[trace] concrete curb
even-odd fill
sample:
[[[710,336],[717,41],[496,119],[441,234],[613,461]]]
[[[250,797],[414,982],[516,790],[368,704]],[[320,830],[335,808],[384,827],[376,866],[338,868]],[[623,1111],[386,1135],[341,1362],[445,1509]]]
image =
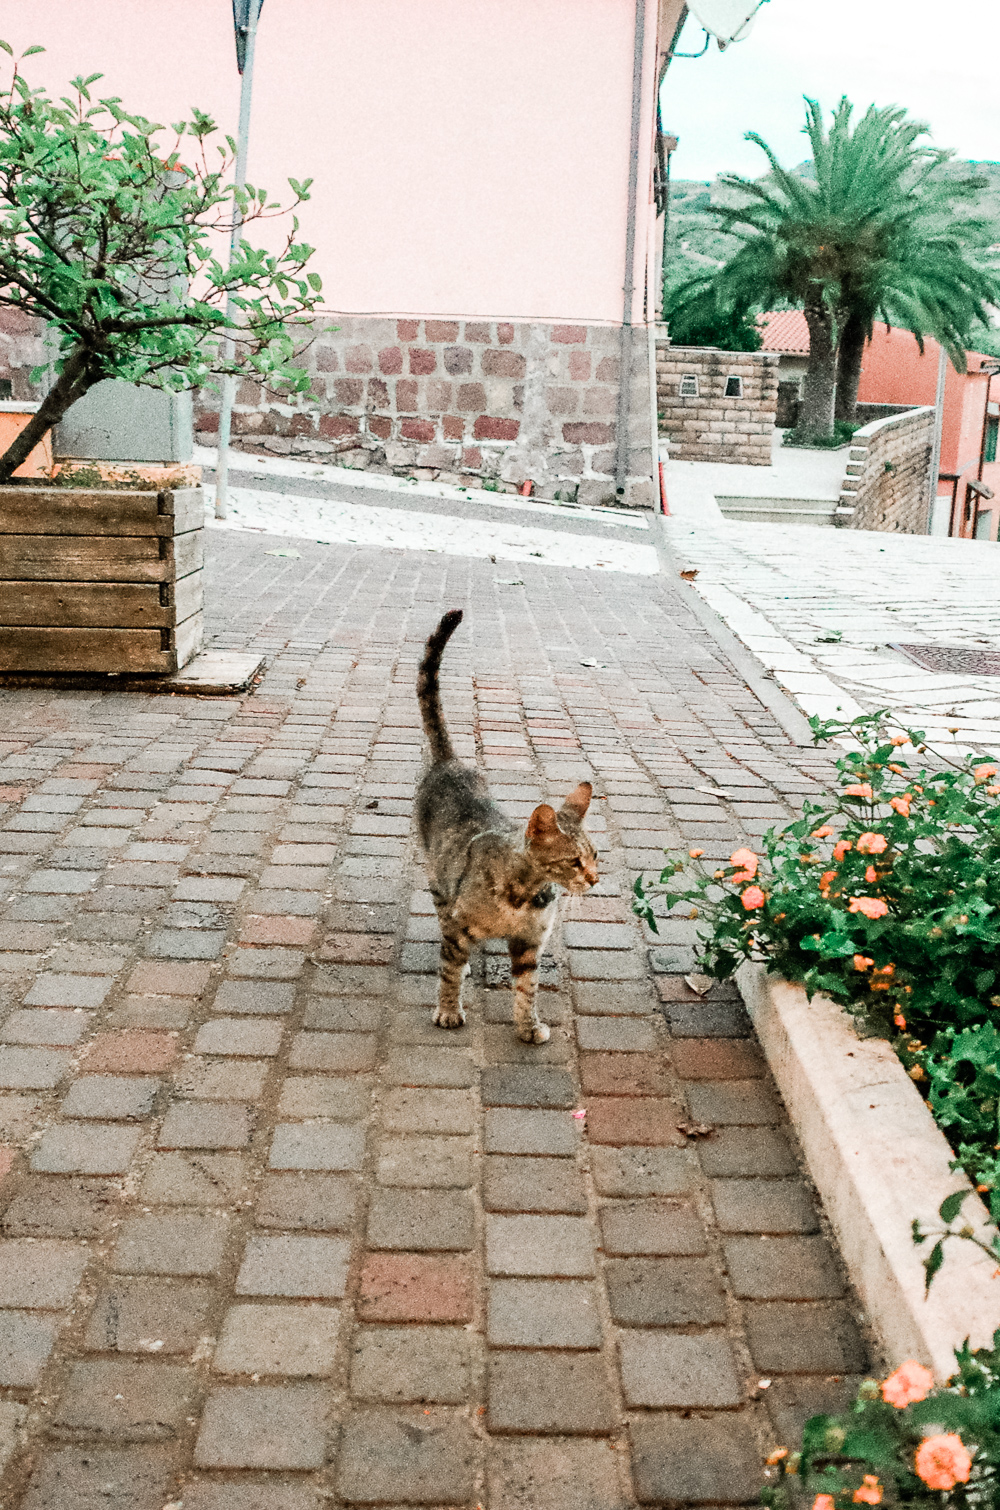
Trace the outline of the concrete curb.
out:
[[[969,1184],[964,1175],[950,1172],[951,1149],[888,1042],[858,1037],[846,1012],[822,995],[809,999],[802,988],[767,974],[761,965],[746,964],[737,975],[738,983],[801,1144],[809,1169],[837,1237],[851,1280],[893,1368],[912,1357],[932,1368],[941,1381],[954,1372],[954,1350],[968,1335],[975,1347],[988,1344],[1000,1322],[1000,1279],[994,1278],[996,1264],[969,1243],[946,1243],[944,1263],[925,1300],[922,1261],[930,1246],[916,1247],[911,1240],[911,1222],[938,1229],[937,1211],[946,1194]],[[989,1231],[988,1214],[975,1194],[966,1201],[961,1215],[978,1230]]]

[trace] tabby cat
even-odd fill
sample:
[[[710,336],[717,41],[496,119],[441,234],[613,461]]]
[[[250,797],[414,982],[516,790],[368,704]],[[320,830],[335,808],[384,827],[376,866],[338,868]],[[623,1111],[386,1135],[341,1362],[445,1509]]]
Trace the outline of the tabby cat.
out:
[[[592,785],[583,781],[570,793],[558,813],[545,803],[535,808],[523,833],[492,800],[482,775],[457,761],[443,718],[438,680],[443,651],[464,616],[460,610],[448,611],[428,639],[417,682],[417,694],[432,760],[417,792],[417,815],[431,890],[442,934],[438,1004],[432,1020],[442,1028],[458,1028],[466,1021],[460,995],[472,945],[489,937],[508,940],[514,988],[514,1024],[519,1039],[539,1045],[549,1039],[549,1028],[539,1020],[536,1009],[537,964],[556,917],[558,888],[580,895],[598,882],[596,852],[581,824],[592,797]]]

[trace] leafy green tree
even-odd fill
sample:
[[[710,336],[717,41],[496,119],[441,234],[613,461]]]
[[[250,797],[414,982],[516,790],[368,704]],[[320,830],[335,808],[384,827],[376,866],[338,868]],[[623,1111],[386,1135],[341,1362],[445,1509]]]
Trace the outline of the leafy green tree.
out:
[[[665,290],[663,319],[668,322],[672,344],[680,346],[714,347],[729,351],[758,351],[763,343],[753,313],[745,309],[721,306],[712,285],[705,287],[703,279],[698,277],[689,295],[687,283],[674,290]]]
[[[213,120],[199,111],[171,128],[171,144],[162,144],[166,128],[124,109],[118,97],[94,101],[90,89],[102,75],[73,79],[70,94],[57,100],[27,83],[16,60],[0,103],[0,302],[46,322],[55,352],[53,383],[35,415],[0,459],[0,483],[7,482],[46,433],[91,386],[107,377],[174,390],[196,386],[225,371],[257,375],[274,389],[307,391],[309,378],[294,362],[296,326],[316,308],[321,287],[318,275],[304,270],[313,249],[297,240],[297,218],[276,254],[242,243],[231,268],[225,259],[236,207],[248,221],[283,212],[262,188],[240,190],[227,180],[236,147],[231,138],[219,140]],[[290,181],[294,209],[309,196],[309,182]],[[233,357],[224,356],[222,339],[228,330],[236,343]],[[237,315],[231,323],[224,312],[229,295]],[[11,46],[0,40],[0,48],[13,59]]]
[[[956,176],[946,168],[953,154],[920,142],[928,129],[897,107],[870,107],[852,129],[853,106],[842,98],[826,131],[818,103],[806,99],[806,131],[813,151],[809,174],[784,169],[760,135],[747,135],[766,155],[771,171],[758,181],[727,174],[721,181],[738,194],[738,202],[711,209],[723,228],[743,243],[719,271],[689,286],[688,301],[697,301],[710,286],[721,309],[741,312],[787,304],[803,309],[810,335],[810,355],[804,386],[799,434],[824,440],[833,436],[834,418],[853,419],[863,349],[877,317],[912,331],[919,341],[928,333],[942,342],[959,371],[965,368],[965,350],[976,322],[987,322],[987,307],[1000,299],[1000,281],[978,253],[992,236],[990,221],[976,208],[981,180]]]

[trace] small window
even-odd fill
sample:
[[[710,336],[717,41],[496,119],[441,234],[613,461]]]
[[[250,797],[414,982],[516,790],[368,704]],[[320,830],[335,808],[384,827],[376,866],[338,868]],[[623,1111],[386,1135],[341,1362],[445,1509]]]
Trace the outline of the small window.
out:
[[[742,399],[743,395],[743,381],[741,376],[735,375],[731,375],[726,377],[725,397],[732,398]]]
[[[12,400],[12,380],[8,379],[0,379],[0,401],[8,401]]]
[[[681,397],[699,397],[699,383],[697,374],[685,374],[681,376],[679,393]]]
[[[993,462],[997,459],[998,428],[1000,430],[1000,418],[993,416],[988,416],[987,423],[984,456],[984,461]]]

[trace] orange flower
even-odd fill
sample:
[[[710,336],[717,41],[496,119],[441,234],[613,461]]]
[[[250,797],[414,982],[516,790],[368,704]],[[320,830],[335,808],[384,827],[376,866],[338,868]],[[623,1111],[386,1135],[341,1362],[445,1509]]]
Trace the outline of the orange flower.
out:
[[[855,1491],[852,1502],[876,1505],[881,1503],[882,1497],[882,1489],[877,1476],[865,1474],[862,1485]]]
[[[915,1455],[914,1467],[917,1474],[930,1489],[947,1490],[953,1488],[956,1484],[968,1482],[972,1466],[970,1454],[957,1434],[947,1433],[925,1439]]]
[[[897,747],[901,746],[909,742],[908,736],[900,735],[893,736],[890,742],[892,746]]]
[[[695,859],[700,857],[704,854],[704,850],[699,848],[691,848],[689,851],[689,858]]]
[[[852,897],[849,902],[849,913],[860,913],[872,920],[877,919],[885,915],[888,910],[886,902],[880,898],[860,897]]]
[[[754,910],[762,906],[765,901],[765,893],[757,886],[749,886],[742,894],[741,899],[743,907],[748,911]]]
[[[885,835],[873,832],[865,832],[858,837],[857,848],[860,853],[873,855],[883,853],[889,845]]]
[[[893,1022],[901,1031],[906,1031],[907,1025],[906,1018],[898,1010],[894,1015]]]
[[[789,1449],[785,1447],[778,1447],[765,1459],[766,1465],[771,1466],[775,1465],[785,1459],[789,1454]]]
[[[863,971],[869,969],[874,965],[874,959],[855,953],[853,963],[855,971]]]
[[[829,836],[833,831],[832,827],[827,824],[812,832],[811,837],[818,838],[824,838]]]
[[[910,814],[909,810],[912,800],[912,794],[908,792],[894,797],[890,799],[890,806],[901,816],[908,818]]]
[[[909,1404],[921,1401],[929,1394],[934,1382],[934,1376],[930,1369],[912,1359],[907,1361],[885,1380],[882,1386],[882,1395],[884,1400],[898,1409],[902,1409]]]
[[[817,1495],[813,1503],[812,1510],[835,1510],[835,1502],[833,1497],[829,1494],[822,1493]]]
[[[877,872],[873,866],[869,865],[866,869],[865,874],[865,879],[869,884],[874,883],[877,879]]]
[[[976,784],[979,785],[991,777],[995,776],[999,770],[997,764],[985,764],[975,768],[973,772]]]
[[[851,850],[853,846],[850,840],[840,840],[834,848],[832,853],[834,861],[842,862],[847,852]]]
[[[837,873],[834,869],[823,873],[819,881],[819,888],[822,895],[827,896],[832,881],[836,878]]]
[[[738,873],[731,877],[732,881],[737,884],[753,880],[757,872],[758,864],[758,858],[755,853],[746,848],[739,848],[730,857],[730,863],[738,867]]]
[[[873,799],[873,792],[870,784],[857,784],[844,788],[844,796],[858,797],[870,801]]]

